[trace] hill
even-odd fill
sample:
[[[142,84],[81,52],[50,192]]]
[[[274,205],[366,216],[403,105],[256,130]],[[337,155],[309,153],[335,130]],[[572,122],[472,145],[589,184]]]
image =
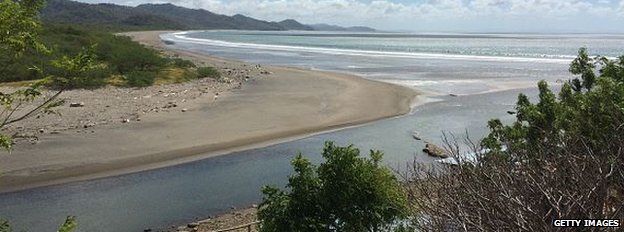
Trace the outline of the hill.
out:
[[[171,4],[143,4],[136,7],[123,6],[112,4],[90,4],[66,0],[49,0],[42,12],[42,21],[50,23],[94,25],[101,25],[108,28],[131,29],[173,29],[177,30],[200,29],[230,29],[253,30],[312,30],[312,28],[303,26],[298,22],[291,20],[280,22],[270,22],[256,19],[241,15],[228,16],[218,14],[202,9],[192,9],[181,7]]]
[[[62,24],[79,24],[114,30],[150,30],[163,29],[180,30],[205,29],[263,30],[271,31],[300,30],[310,31],[314,30],[337,31],[376,31],[372,28],[360,27],[342,27],[324,24],[310,25],[303,24],[293,19],[289,19],[278,22],[272,22],[256,19],[239,14],[232,16],[218,14],[202,9],[191,9],[169,4],[144,4],[134,7],[103,3],[99,4],[91,4],[67,0],[48,0],[46,7],[42,10],[42,20],[47,23]]]

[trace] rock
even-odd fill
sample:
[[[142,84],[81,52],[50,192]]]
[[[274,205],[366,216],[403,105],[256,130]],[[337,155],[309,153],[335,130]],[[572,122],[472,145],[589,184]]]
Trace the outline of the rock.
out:
[[[421,138],[417,135],[419,134],[414,133],[412,136],[415,140],[419,140],[420,142]]]
[[[516,114],[516,112],[514,111],[507,111],[507,113],[511,115]]]
[[[423,148],[423,152],[431,156],[435,157],[444,158],[448,158],[449,156],[447,152],[443,149],[433,144],[427,143],[424,149]]]
[[[251,207],[253,208],[257,208],[259,206],[255,204],[252,204]]]
[[[44,133],[46,131],[43,129],[39,129],[39,133]]]
[[[152,229],[148,228],[143,230],[145,232],[152,232]]]
[[[72,107],[84,107],[85,103],[84,105],[84,102],[73,102],[72,104],[71,102],[69,106]]]
[[[190,223],[186,226],[189,228],[195,228],[199,226],[199,223],[195,222],[191,222],[193,223]]]
[[[453,94],[449,94],[449,96],[453,97],[457,97],[459,95]]]
[[[184,108],[180,111],[183,112],[187,112],[187,110],[188,109]]]
[[[51,132],[49,133],[51,134],[60,134],[60,131],[53,131]]]
[[[127,123],[131,121],[128,119],[124,119],[123,118],[122,123]]]

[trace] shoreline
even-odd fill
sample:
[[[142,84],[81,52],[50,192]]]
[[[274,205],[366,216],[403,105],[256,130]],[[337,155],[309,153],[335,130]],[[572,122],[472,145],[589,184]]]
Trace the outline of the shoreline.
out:
[[[356,126],[409,113],[419,97],[415,90],[392,84],[374,81],[351,75],[276,66],[264,66],[273,74],[252,81],[241,89],[224,92],[217,101],[202,99],[190,106],[190,112],[164,115],[145,115],[144,121],[123,125],[106,125],[93,135],[43,135],[40,144],[17,147],[11,157],[1,155],[3,175],[0,179],[2,193],[13,192],[40,187],[128,174],[186,163],[239,151],[263,147]],[[253,66],[245,62],[228,60],[188,51],[167,48],[157,35],[164,32],[153,31],[126,33],[137,41],[165,52],[198,62],[222,67],[234,65]],[[205,131],[213,131],[222,135],[205,135]]]

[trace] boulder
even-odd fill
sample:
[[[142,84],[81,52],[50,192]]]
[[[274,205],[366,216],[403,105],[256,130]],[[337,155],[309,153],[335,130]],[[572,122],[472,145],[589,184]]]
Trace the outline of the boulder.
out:
[[[429,143],[428,142],[423,150],[423,152],[431,156],[435,157],[444,158],[448,158],[449,156],[447,152],[443,149],[433,144]]]

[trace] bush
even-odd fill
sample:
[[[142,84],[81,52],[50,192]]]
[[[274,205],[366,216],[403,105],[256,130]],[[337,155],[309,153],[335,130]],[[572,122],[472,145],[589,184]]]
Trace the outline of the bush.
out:
[[[125,75],[126,84],[131,87],[144,87],[152,85],[155,81],[156,73],[148,71],[133,71]]]
[[[194,68],[197,66],[191,61],[179,58],[170,58],[170,61],[173,66],[179,68]]]
[[[197,74],[198,74],[200,78],[209,77],[216,79],[220,78],[221,76],[221,75],[218,70],[217,70],[213,67],[200,67],[198,68],[197,69]]]
[[[537,103],[531,103],[528,97],[522,94],[518,97],[516,122],[506,127],[498,120],[489,121],[490,133],[475,150],[477,157],[476,162],[463,162],[456,145],[449,143],[457,159],[458,165],[450,169],[431,171],[415,168],[413,173],[408,177],[412,208],[417,210],[415,225],[422,231],[447,230],[453,227],[468,231],[554,231],[553,219],[624,219],[624,56],[615,61],[602,57],[595,59],[589,58],[585,49],[581,49],[578,58],[571,64],[570,71],[580,76],[563,85],[558,96],[551,92],[545,81],[539,82],[539,98]],[[595,71],[596,66],[602,67],[599,72]]]
[[[404,216],[405,202],[405,196],[398,181],[392,173],[380,163],[383,155],[380,151],[371,151],[370,158],[362,158],[358,149],[351,146],[339,147],[330,142],[326,142],[322,155],[325,161],[317,167],[313,165],[301,155],[297,156],[292,162],[295,174],[289,178],[287,187],[290,191],[286,192],[269,186],[263,189],[264,198],[259,207],[258,218],[262,220],[261,231],[275,232],[280,231],[376,231],[394,226],[392,224]]]
[[[108,62],[110,66],[115,68],[118,73],[123,74],[129,73],[133,71],[157,71],[164,67],[167,63],[165,58],[162,57],[153,50],[145,47],[133,41],[127,37],[123,37],[110,35],[105,37],[106,39],[100,41],[99,45],[98,54],[100,56]]]

